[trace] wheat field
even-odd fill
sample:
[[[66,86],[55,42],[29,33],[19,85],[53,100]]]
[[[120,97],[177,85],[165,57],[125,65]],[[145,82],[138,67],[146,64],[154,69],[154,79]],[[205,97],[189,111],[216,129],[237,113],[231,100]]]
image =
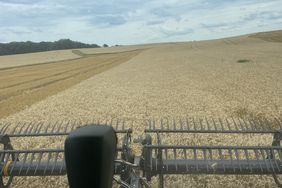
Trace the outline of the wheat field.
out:
[[[111,54],[86,55],[81,52],[76,50],[75,53],[77,54],[81,53],[82,55],[79,59],[67,60],[49,63],[39,63],[32,65],[25,65],[0,69],[0,118],[17,112],[47,97],[64,90],[86,79],[122,63],[139,53],[139,51],[133,51]]]
[[[44,63],[53,62],[63,60],[75,59],[81,57],[71,52],[73,51],[70,50],[61,50],[57,51],[42,52],[32,53],[22,54],[12,55],[0,56],[0,69],[2,69],[10,67],[15,67],[28,65]]]
[[[35,103],[18,112],[2,118],[1,122],[10,122],[12,128],[18,122],[40,121],[47,122],[78,120],[85,123],[94,119],[102,121],[118,118],[133,123],[133,137],[142,135],[146,119],[193,117],[229,117],[233,116],[242,117],[264,117],[269,118],[281,116],[282,106],[282,43],[263,40],[256,37],[243,36],[237,37],[207,41],[175,43],[171,43],[143,46],[141,51],[117,66],[90,77],[83,81]],[[273,179],[269,176],[212,176],[202,175],[198,176],[187,175],[183,176],[172,176],[166,177],[165,187],[276,187]],[[174,138],[169,137],[164,141],[168,143],[180,144],[184,143],[191,144],[242,145],[262,145],[271,143],[271,136],[235,136],[225,135],[221,137],[217,135],[213,136],[198,135]],[[12,187],[67,187],[67,181],[65,177],[36,177],[34,178],[16,178]],[[50,138],[15,140],[15,148],[35,148],[62,147],[63,141]],[[139,146],[133,144],[134,150],[138,153]],[[81,50],[85,53],[92,53],[91,50]],[[155,180],[151,186],[156,187]],[[239,60],[247,60],[241,64]]]

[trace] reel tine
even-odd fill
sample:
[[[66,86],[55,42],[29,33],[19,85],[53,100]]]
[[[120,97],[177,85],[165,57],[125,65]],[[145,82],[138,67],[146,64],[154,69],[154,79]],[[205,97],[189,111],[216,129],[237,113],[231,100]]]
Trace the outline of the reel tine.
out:
[[[213,123],[214,129],[216,132],[218,130],[217,126],[213,117],[211,118]]]
[[[71,131],[73,131],[75,129],[76,123],[74,121],[73,124],[70,130]]]
[[[70,124],[70,120],[68,120],[67,125],[66,123],[65,127],[63,131],[63,134],[67,134],[67,129],[68,129]]]
[[[206,116],[205,115],[205,119],[207,126],[208,130],[210,131],[211,130],[210,125]]]
[[[227,150],[228,150],[228,153],[230,157],[231,162],[231,166],[232,166],[234,173],[235,171],[235,169],[233,161],[232,151],[229,147]]]
[[[63,124],[62,122],[61,124],[58,125],[60,126],[58,126],[56,131],[53,133],[60,133],[61,128]]]
[[[197,153],[196,148],[193,148],[194,162],[195,160],[196,166],[196,170],[199,171],[199,166],[197,162],[198,161],[197,157]]]
[[[125,120],[123,119],[122,128],[123,132],[125,129]]]
[[[150,118],[148,121],[149,130],[152,130],[152,126]]]
[[[6,131],[6,129],[10,126],[8,125],[12,125],[10,123],[7,123],[3,124],[3,125],[0,131],[2,135],[4,135]]]
[[[248,165],[251,172],[252,172],[252,167],[249,162],[250,161],[248,149],[244,149],[244,151],[247,161],[249,165]]]
[[[152,121],[154,131],[155,130],[156,130],[155,122],[154,118]]]
[[[168,149],[167,148],[163,149],[165,150],[165,159],[168,159]],[[168,164],[166,164],[166,168],[168,171]]]
[[[218,118],[218,121],[221,127],[221,130],[224,131],[225,131],[223,123],[221,119],[222,118]]]
[[[204,161],[207,161],[207,159],[206,148],[203,148],[202,151],[203,151]],[[206,170],[209,171],[209,166],[207,162],[206,162],[205,167],[206,165]]]
[[[62,127],[63,125],[67,126],[67,122],[65,125],[62,121],[62,124],[61,122],[57,128],[56,132],[53,133],[62,133],[61,130],[62,132]]]
[[[242,118],[244,124],[249,126],[251,131],[258,131],[259,129],[256,125],[251,122],[250,118]]]
[[[116,124],[116,132],[118,129],[119,123],[119,119],[117,119]]]
[[[6,131],[11,124],[10,123],[6,124],[6,125],[3,129],[3,130],[2,134],[6,134]]]
[[[18,160],[20,154],[19,153],[15,153],[15,158],[13,162],[12,166],[10,170],[10,173],[12,173],[15,166]]]
[[[46,172],[49,166],[52,155],[51,151],[50,153],[49,151],[48,154],[47,162],[46,166],[44,170],[44,174],[46,174]]]
[[[237,149],[234,149],[235,155],[237,162],[238,165],[241,172],[242,172],[242,170],[239,159],[239,154]]]
[[[220,160],[224,160],[224,158],[222,153],[222,149],[220,147],[218,150],[219,152]],[[225,173],[226,170],[225,165],[223,163],[223,169]]]
[[[192,120],[194,127],[195,132],[197,129],[194,117],[193,116],[193,122]]]
[[[56,125],[57,127],[57,121],[52,127],[50,133],[52,134],[54,132]],[[59,123],[62,124],[64,122],[62,121]]]
[[[275,149],[271,148],[271,153],[273,156],[273,158],[275,162],[275,164],[278,170],[278,172],[281,172],[281,169],[280,169],[275,156],[275,153],[277,153],[277,150],[276,152],[274,151],[278,149]]]
[[[41,162],[41,161],[43,154],[41,151],[38,156],[38,162],[36,168],[34,172],[34,175],[36,175],[36,173]]]
[[[174,130],[178,129],[176,127],[176,122],[174,117],[173,120],[173,130]]]
[[[254,149],[255,157],[257,161],[259,160],[258,149]],[[263,170],[263,169],[260,163],[259,165],[262,172]],[[269,169],[268,165],[267,164],[266,162],[267,169]]]
[[[4,167],[6,163],[4,159],[5,159],[6,155],[5,157],[6,153],[4,152],[2,153],[1,154],[0,161],[3,161],[4,164],[3,165]],[[2,168],[1,171],[0,175],[1,174],[2,176],[3,172],[3,169],[5,168]]]
[[[167,130],[170,130],[170,126],[168,118],[166,118],[167,126]]]
[[[279,127],[280,130],[282,130],[282,124],[280,120],[279,122],[279,118],[274,118],[274,120]]]
[[[51,125],[50,121],[45,127],[45,129],[43,133],[46,134],[48,130],[51,126]]]
[[[63,159],[62,160],[63,162],[60,169],[59,173],[63,173],[62,172],[65,162],[65,155],[63,153]]]
[[[267,166],[268,171],[272,171],[270,170],[271,167],[270,168],[266,160],[266,158],[264,154],[265,151],[263,149],[258,149],[259,152],[259,151],[263,159],[264,164]],[[274,172],[274,169],[273,169],[273,172]],[[272,166],[270,165],[270,166]],[[271,164],[271,163],[270,163]]]
[[[22,153],[24,154],[24,158],[22,164],[21,168],[20,166],[19,174],[21,174],[22,171],[25,164],[27,160],[28,153]]]
[[[175,162],[175,166],[176,172],[178,169],[178,167],[176,162],[177,158],[177,156],[176,149],[174,147],[173,152]]]
[[[259,128],[255,122],[254,124],[251,118],[247,118],[247,119],[248,120],[244,119],[244,123],[246,124],[249,123],[252,129],[253,130],[260,131],[261,130],[265,130],[260,128],[260,126]]]
[[[36,134],[40,134],[44,126],[44,124],[45,123],[41,122],[39,127],[36,133]]]
[[[204,130],[204,126],[202,122],[203,120],[199,118],[197,119],[198,121],[196,122],[199,122],[201,132],[202,131]]]
[[[111,126],[113,127],[113,118],[111,118],[110,125]]]
[[[269,121],[267,120],[269,119],[264,118],[267,126],[270,128],[268,129],[273,129],[273,126],[271,122]]]
[[[53,173],[55,168],[56,167],[59,154],[58,152],[55,152],[55,155],[53,167],[51,173]]]
[[[31,154],[31,160],[29,162],[29,166],[27,167],[26,174],[27,175],[33,162],[35,153],[33,151]]]
[[[187,130],[190,131],[190,127],[188,118],[186,116],[186,120]]]
[[[40,122],[35,124],[35,122],[33,128],[34,126],[34,130],[29,134],[36,134],[39,127],[41,123]]]
[[[225,120],[227,125],[228,131],[231,131],[232,130],[230,124],[230,123],[226,117]],[[235,127],[235,131],[239,131],[236,129]]]
[[[32,131],[34,127],[34,123],[32,121],[27,132],[27,134],[31,134]]]
[[[18,123],[17,124],[11,132],[11,134],[14,134],[16,130],[19,126],[21,123],[20,122]]]
[[[164,130],[164,127],[162,119],[161,120],[160,122],[161,126],[161,130]]]
[[[273,165],[272,160],[275,164],[276,166],[276,160],[273,160],[273,156],[274,158],[272,151],[273,151],[271,147],[268,151],[268,149],[259,149],[260,152],[263,158],[263,160],[265,160],[268,164],[270,171],[274,173],[272,174],[276,174],[275,168],[274,167],[274,163]]]
[[[186,159],[186,172],[188,172],[188,168],[187,159],[187,153],[186,149],[183,150],[184,156],[185,161]]]
[[[248,125],[242,123],[243,119],[244,118],[238,118],[238,120],[239,124],[242,129],[242,130],[246,131],[250,130],[249,129]]]
[[[183,130],[183,124],[181,119],[179,119],[180,129],[182,132]]]
[[[232,116],[232,120],[236,130],[240,131],[239,127],[237,126],[236,122]]]

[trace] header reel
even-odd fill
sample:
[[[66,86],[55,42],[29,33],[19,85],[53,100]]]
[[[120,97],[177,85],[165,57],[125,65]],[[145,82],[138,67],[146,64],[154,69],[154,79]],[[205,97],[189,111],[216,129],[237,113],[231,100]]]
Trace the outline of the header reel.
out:
[[[282,147],[279,145],[282,138],[282,122],[280,118],[271,123],[267,120],[241,119],[184,119],[176,121],[167,119],[158,121],[152,120],[147,121],[147,126],[144,131],[145,135],[144,138],[134,139],[143,146],[141,155],[134,154],[131,147],[131,143],[132,127],[126,127],[124,122],[120,121],[109,123],[107,127],[99,124],[92,124],[81,127],[81,125],[76,123],[70,123],[66,124],[58,123],[46,125],[42,123],[36,124],[31,123],[27,124],[19,125],[12,129],[9,125],[3,125],[0,128],[0,143],[4,146],[0,153],[0,187],[10,187],[13,177],[18,176],[63,176],[68,175],[70,187],[77,187],[83,182],[87,182],[87,179],[82,181],[74,180],[80,178],[74,172],[85,174],[91,179],[92,183],[98,181],[97,177],[107,172],[97,171],[102,164],[112,164],[113,172],[110,167],[107,167],[109,175],[117,183],[122,187],[150,187],[151,177],[158,176],[159,183],[159,187],[165,187],[164,182],[164,175],[203,174],[226,175],[224,174],[243,175],[272,175],[278,187],[282,187],[277,176],[282,174]],[[273,135],[273,142],[268,146],[244,146],[188,145],[171,145],[163,144],[162,140],[167,134],[171,137],[176,136],[180,134],[259,134],[269,134]],[[18,150],[12,146],[10,138],[14,139],[41,136],[59,137],[68,136],[65,143],[65,149],[41,149]],[[106,150],[102,147],[96,147],[98,138],[109,138],[103,139],[106,143],[105,148],[110,145],[115,146],[114,152],[108,152],[111,150],[106,148],[108,158],[98,156]],[[117,145],[114,136],[109,136],[110,132],[108,128],[110,126],[114,128],[118,140]],[[78,138],[88,140],[84,142],[79,142],[79,147],[76,147],[79,141],[73,141]],[[108,183],[104,174],[102,182],[107,181],[106,184],[98,184],[104,187]],[[114,160],[110,160],[110,154],[113,154]],[[84,146],[85,150],[76,149]],[[74,165],[74,163],[80,164],[79,167]],[[108,130],[103,132],[102,127]],[[88,155],[93,151],[94,155]],[[92,132],[82,130],[91,130]],[[80,159],[85,156],[84,160]],[[80,160],[74,159],[78,157]]]

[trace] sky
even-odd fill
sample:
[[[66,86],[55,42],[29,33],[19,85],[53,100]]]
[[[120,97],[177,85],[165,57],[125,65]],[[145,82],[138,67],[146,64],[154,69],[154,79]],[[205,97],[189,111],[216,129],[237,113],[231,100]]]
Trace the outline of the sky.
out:
[[[12,0],[0,0],[0,43],[5,43],[13,41],[52,41],[68,38],[72,40],[88,43],[117,45],[166,42],[181,41],[203,40],[227,37],[263,31],[282,29],[282,0],[103,0]]]

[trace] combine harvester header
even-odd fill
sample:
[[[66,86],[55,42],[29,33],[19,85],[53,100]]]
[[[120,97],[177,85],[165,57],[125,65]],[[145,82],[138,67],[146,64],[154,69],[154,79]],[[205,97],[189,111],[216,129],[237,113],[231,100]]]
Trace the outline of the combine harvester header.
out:
[[[192,118],[179,120],[152,120],[146,121],[147,126],[144,131],[144,138],[135,139],[134,142],[142,144],[142,152],[140,156],[136,156],[133,152],[131,146],[132,127],[126,127],[124,122],[120,121],[108,123],[107,125],[95,124],[80,125],[73,123],[64,124],[60,123],[51,124],[47,126],[42,123],[34,123],[19,125],[12,129],[8,124],[0,126],[0,142],[4,145],[0,153],[0,188],[10,187],[13,177],[20,176],[63,176],[67,175],[70,187],[86,187],[86,185],[104,188],[110,188],[113,182],[119,183],[122,188],[135,187],[150,187],[151,178],[157,175],[160,188],[165,187],[164,175],[192,174],[235,175],[271,175],[278,187],[282,187],[277,176],[282,174],[282,148],[280,144],[282,137],[282,120],[277,117],[274,124],[265,119],[196,119]],[[172,138],[181,134],[215,134],[219,135],[226,134],[268,134],[273,135],[273,141],[267,146],[244,146],[186,145],[167,145],[162,142],[166,136]],[[66,137],[65,146],[60,149],[41,149],[19,150],[13,147],[10,139],[33,137]]]

